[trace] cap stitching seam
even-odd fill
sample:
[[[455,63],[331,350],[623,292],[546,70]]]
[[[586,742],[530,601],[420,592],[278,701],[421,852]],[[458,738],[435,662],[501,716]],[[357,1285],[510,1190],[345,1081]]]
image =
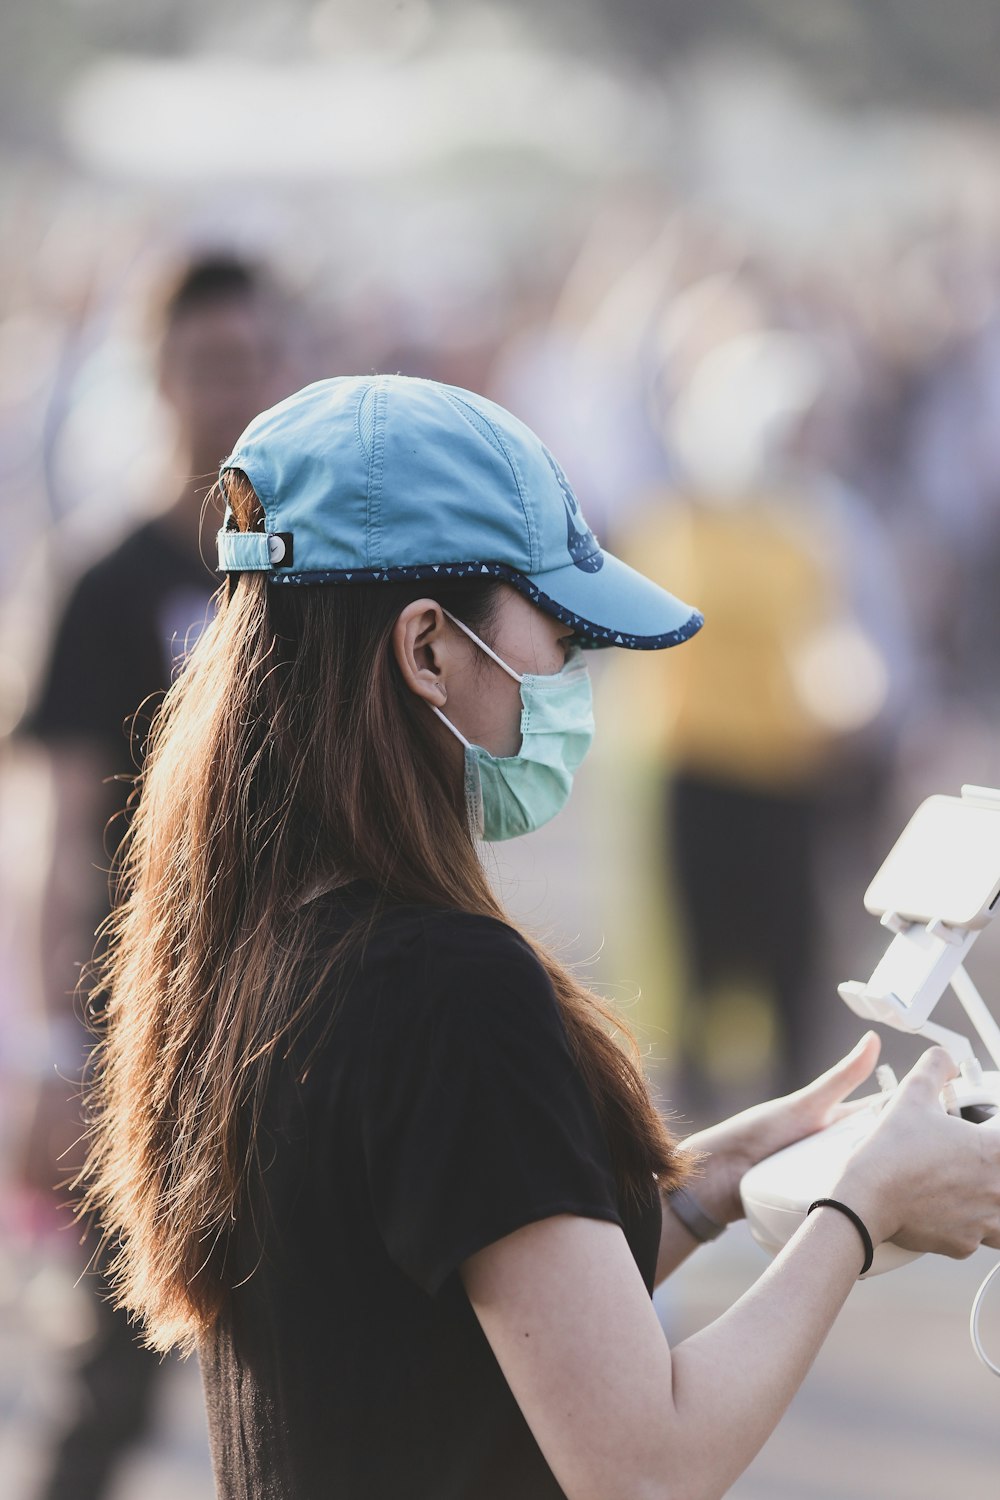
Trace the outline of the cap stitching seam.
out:
[[[387,393],[382,379],[376,379],[371,388],[375,405],[372,434],[372,453],[369,460],[366,536],[369,561],[375,567],[382,567],[381,540],[381,505],[387,411]]]
[[[529,551],[529,570],[535,571],[539,560],[536,533],[526,501],[520,471],[506,444],[494,425],[484,413],[450,392],[445,392],[447,398],[467,423],[475,430],[475,425],[466,413],[473,410],[476,416],[488,427],[507,462],[514,478],[527,532]]]
[[[361,389],[355,414],[354,432],[360,453],[366,465],[370,467],[372,455],[366,446],[361,431],[362,414],[366,399],[370,393],[374,401],[376,393],[373,386],[369,383]],[[373,420],[373,436],[374,434],[374,418]]]

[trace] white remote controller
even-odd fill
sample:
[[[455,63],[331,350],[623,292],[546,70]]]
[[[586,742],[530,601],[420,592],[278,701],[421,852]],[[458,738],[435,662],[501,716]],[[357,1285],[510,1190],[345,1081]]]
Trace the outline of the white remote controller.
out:
[[[1000,789],[963,787],[961,798],[934,796],[921,805],[871,883],[864,899],[868,910],[879,916],[894,938],[867,984],[846,983],[838,987],[842,998],[856,1014],[944,1045],[953,1056],[960,1073],[941,1094],[944,1108],[986,1128],[1000,1128],[1000,1031],[962,964],[966,954],[989,921],[1000,898]],[[745,1174],[739,1189],[752,1236],[770,1253],[777,1253],[801,1224],[812,1201],[831,1196],[849,1157],[874,1127],[897,1082],[889,1068],[876,1071],[882,1090],[841,1121],[765,1159]],[[929,1022],[930,1014],[949,985],[960,1000],[995,1068],[984,1072],[967,1037]],[[890,1270],[915,1258],[917,1254],[887,1242],[877,1249],[869,1276]]]
[[[834,1196],[834,1188],[850,1156],[872,1130],[896,1083],[889,1068],[878,1069],[882,1090],[841,1121],[772,1155],[745,1173],[739,1188],[748,1224],[755,1239],[768,1253],[776,1254],[801,1224],[811,1203],[820,1198]],[[946,1086],[941,1102],[950,1112],[992,1128],[1000,1128],[1000,1071],[983,1073],[975,1064],[969,1070],[971,1077],[962,1076]],[[888,1242],[877,1247],[869,1276],[892,1270],[916,1258],[918,1254]]]

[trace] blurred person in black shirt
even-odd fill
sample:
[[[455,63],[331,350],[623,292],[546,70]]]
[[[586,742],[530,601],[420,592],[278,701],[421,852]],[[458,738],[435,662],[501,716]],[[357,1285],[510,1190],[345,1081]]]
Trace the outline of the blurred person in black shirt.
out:
[[[30,1186],[47,1193],[75,1169],[81,1125],[75,1086],[93,1039],[84,1022],[85,1001],[76,981],[112,900],[107,871],[125,827],[126,802],[153,712],[184,652],[207,619],[217,580],[201,553],[200,511],[219,462],[249,418],[285,393],[285,320],[277,292],[261,269],[226,253],[191,260],[175,280],[159,311],[157,374],[160,392],[176,420],[178,487],[171,505],[141,524],[77,579],[58,620],[34,707],[20,729],[47,750],[54,812],[50,861],[41,917],[41,967],[55,1071],[39,1092],[26,1144],[24,1174]],[[111,1309],[100,1277],[86,1276],[82,1283],[92,1294],[96,1333],[79,1354],[70,1424],[56,1445],[40,1494],[44,1500],[96,1500],[107,1493],[118,1458],[146,1429],[160,1359],[139,1345],[125,1314]]]

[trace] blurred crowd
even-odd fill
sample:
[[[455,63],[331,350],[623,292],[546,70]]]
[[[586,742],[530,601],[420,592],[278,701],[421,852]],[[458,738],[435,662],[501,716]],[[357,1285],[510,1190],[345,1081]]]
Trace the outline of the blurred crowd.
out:
[[[944,217],[817,253],[751,240],[685,204],[609,198],[582,232],[553,230],[543,254],[463,251],[463,277],[427,276],[425,265],[343,286],[320,260],[253,252],[223,233],[191,248],[107,205],[65,198],[56,214],[26,191],[0,238],[0,674],[2,910],[0,914],[0,1142],[6,1162],[5,1230],[41,1242],[59,1215],[51,1185],[73,1160],[72,1086],[87,1046],[74,985],[108,892],[104,873],[123,822],[127,775],[140,763],[144,728],[125,738],[122,721],[163,691],[210,605],[216,513],[205,503],[218,462],[255,411],[317,377],[375,369],[433,378],[483,391],[532,425],[559,457],[600,540],[703,609],[707,626],[690,646],[647,663],[598,663],[599,691],[613,711],[612,753],[603,772],[644,787],[629,857],[593,882],[638,883],[660,939],[677,943],[676,994],[662,1005],[660,1058],[673,1102],[695,1118],[723,1108],[742,1081],[785,1087],[805,1081],[817,1051],[808,1006],[825,973],[840,906],[858,907],[861,889],[919,795],[1000,781],[1000,682],[993,666],[1000,600],[1000,228]],[[79,1377],[86,1394],[61,1438],[45,1496],[96,1497],[146,1419],[146,1383],[129,1362],[130,1331],[105,1332],[96,1300]],[[95,1411],[118,1414],[94,1445]]]
[[[996,711],[989,670],[1000,465],[1000,229],[947,217],[820,254],[758,244],[675,204],[656,212],[627,200],[606,202],[583,233],[546,230],[553,242],[537,257],[465,243],[462,284],[414,265],[380,286],[372,277],[339,296],[336,265],[274,265],[288,327],[288,385],[344,369],[383,369],[430,376],[487,391],[534,425],[566,460],[588,516],[610,545],[622,547],[640,514],[683,494],[773,484],[778,459],[836,483],[861,528],[854,563],[880,573],[885,615],[897,615],[888,696],[913,698],[915,660],[924,705],[953,694],[974,717]],[[140,515],[160,507],[176,435],[155,390],[155,295],[185,252],[156,242],[161,227],[121,220],[104,203],[35,201],[24,187],[7,199],[0,258],[0,505],[18,540],[0,559],[5,638],[18,646],[3,655],[0,726],[12,729],[29,702],[60,591]],[[217,234],[207,248],[231,247]]]

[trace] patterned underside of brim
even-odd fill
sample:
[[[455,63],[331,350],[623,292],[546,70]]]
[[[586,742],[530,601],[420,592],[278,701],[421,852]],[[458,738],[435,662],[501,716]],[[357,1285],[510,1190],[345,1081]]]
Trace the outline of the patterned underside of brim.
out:
[[[636,650],[658,650],[682,643],[695,634],[705,621],[697,611],[681,627],[663,634],[649,636],[626,633],[598,625],[567,609],[542,591],[530,580],[506,564],[472,561],[447,564],[405,566],[376,569],[271,572],[267,575],[269,583],[276,585],[300,585],[427,581],[443,577],[453,578],[494,577],[508,582],[547,613],[575,630],[583,644],[593,647],[617,647]]]

